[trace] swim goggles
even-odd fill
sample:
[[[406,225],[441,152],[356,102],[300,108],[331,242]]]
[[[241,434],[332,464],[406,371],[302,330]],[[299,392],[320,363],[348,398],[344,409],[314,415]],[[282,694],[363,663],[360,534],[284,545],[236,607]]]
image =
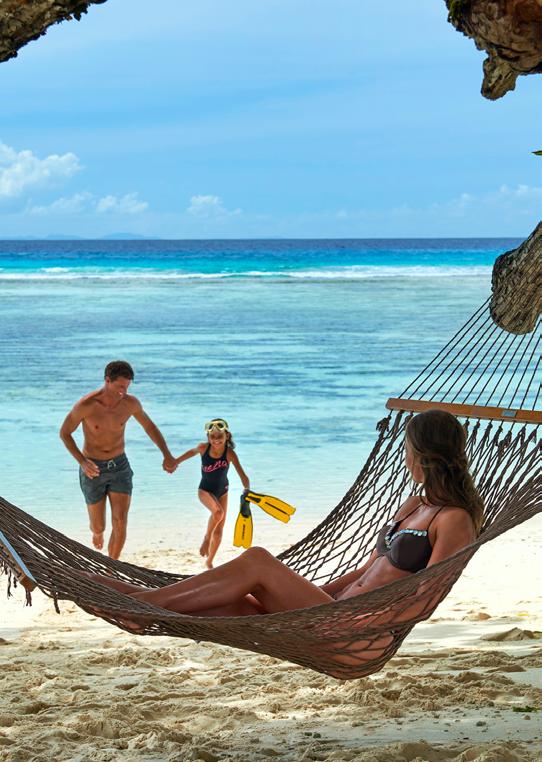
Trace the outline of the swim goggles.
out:
[[[206,423],[205,422],[204,430],[208,433],[214,430],[221,431],[229,431],[228,424],[225,420],[221,419],[215,419],[211,421]]]

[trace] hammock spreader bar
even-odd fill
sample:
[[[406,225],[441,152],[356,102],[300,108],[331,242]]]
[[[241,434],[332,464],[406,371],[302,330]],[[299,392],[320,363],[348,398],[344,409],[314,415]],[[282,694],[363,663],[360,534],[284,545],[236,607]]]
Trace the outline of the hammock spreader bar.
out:
[[[9,566],[16,579],[25,589],[29,594],[36,588],[38,584],[24,562],[8,540],[4,533],[0,531],[0,562]]]
[[[518,422],[538,424],[542,424],[542,411],[523,409],[514,409],[454,403],[450,403],[411,399],[395,398],[389,398],[386,404],[388,410],[398,410],[417,413],[432,409],[436,409],[448,412],[458,417],[497,421]]]

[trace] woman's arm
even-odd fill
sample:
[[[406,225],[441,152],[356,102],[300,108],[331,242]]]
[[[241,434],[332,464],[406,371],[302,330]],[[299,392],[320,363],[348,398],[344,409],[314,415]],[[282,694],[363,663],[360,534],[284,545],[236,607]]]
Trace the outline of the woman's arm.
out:
[[[228,457],[229,461],[233,464],[239,476],[242,483],[244,489],[250,489],[250,482],[248,477],[244,471],[239,461],[237,454],[233,450],[229,449],[228,452]]]
[[[445,508],[435,520],[432,541],[432,553],[427,566],[435,565],[458,552],[474,541],[476,534],[472,520],[468,512],[462,508]],[[443,591],[436,580],[432,579],[421,583],[405,608],[399,611],[387,609],[363,616],[363,622],[367,624],[372,623],[377,625],[388,624],[397,624],[421,617],[425,619],[429,617],[441,601]],[[352,593],[346,597],[350,597],[356,593]]]
[[[444,509],[434,522],[434,537],[429,539],[432,545],[432,552],[427,566],[429,567],[449,557],[473,542],[476,538],[475,528],[470,514],[464,508],[455,507]]]
[[[179,457],[175,459],[176,464],[178,465],[184,461],[199,454],[201,455],[206,447],[206,443],[200,443],[195,447],[188,450]]]

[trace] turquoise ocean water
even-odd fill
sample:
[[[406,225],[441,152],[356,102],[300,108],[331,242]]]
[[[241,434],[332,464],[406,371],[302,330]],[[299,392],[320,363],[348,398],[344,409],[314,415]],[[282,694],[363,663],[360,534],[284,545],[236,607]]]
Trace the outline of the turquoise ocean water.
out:
[[[229,420],[236,441],[238,454],[256,489],[276,494],[298,506],[299,536],[327,514],[349,488],[374,441],[376,422],[383,417],[386,399],[399,393],[489,294],[492,263],[497,255],[517,245],[517,240],[229,241],[96,241],[0,242],[0,432],[1,495],[66,533],[87,539],[86,516],[75,464],[58,438],[58,427],[76,399],[102,384],[104,366],[110,359],[128,359],[137,373],[132,389],[164,434],[174,455],[202,441],[203,422],[218,415]],[[133,538],[182,544],[191,526],[203,529],[204,516],[196,498],[199,462],[189,460],[172,476],[161,471],[161,455],[134,420],[127,426],[127,450],[136,476],[130,523]],[[231,505],[235,508],[241,487],[235,474],[231,476]]]

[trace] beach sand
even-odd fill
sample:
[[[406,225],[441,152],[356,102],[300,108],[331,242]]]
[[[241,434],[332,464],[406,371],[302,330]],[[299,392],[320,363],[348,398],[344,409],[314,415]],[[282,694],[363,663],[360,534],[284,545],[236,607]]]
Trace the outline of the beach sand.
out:
[[[542,760],[542,566],[541,562],[542,517],[538,517],[481,548],[448,598],[429,621],[417,626],[398,653],[378,675],[344,683],[275,659],[211,644],[168,638],[141,637],[121,631],[63,601],[60,617],[50,601],[37,592],[32,608],[24,607],[21,590],[0,604],[0,760],[26,762],[42,760],[107,761],[262,760],[343,760],[363,762],[512,762]],[[161,547],[126,554],[126,560],[158,568],[189,572],[201,569],[201,561],[192,551]],[[225,547],[220,560],[225,560],[234,552]]]

